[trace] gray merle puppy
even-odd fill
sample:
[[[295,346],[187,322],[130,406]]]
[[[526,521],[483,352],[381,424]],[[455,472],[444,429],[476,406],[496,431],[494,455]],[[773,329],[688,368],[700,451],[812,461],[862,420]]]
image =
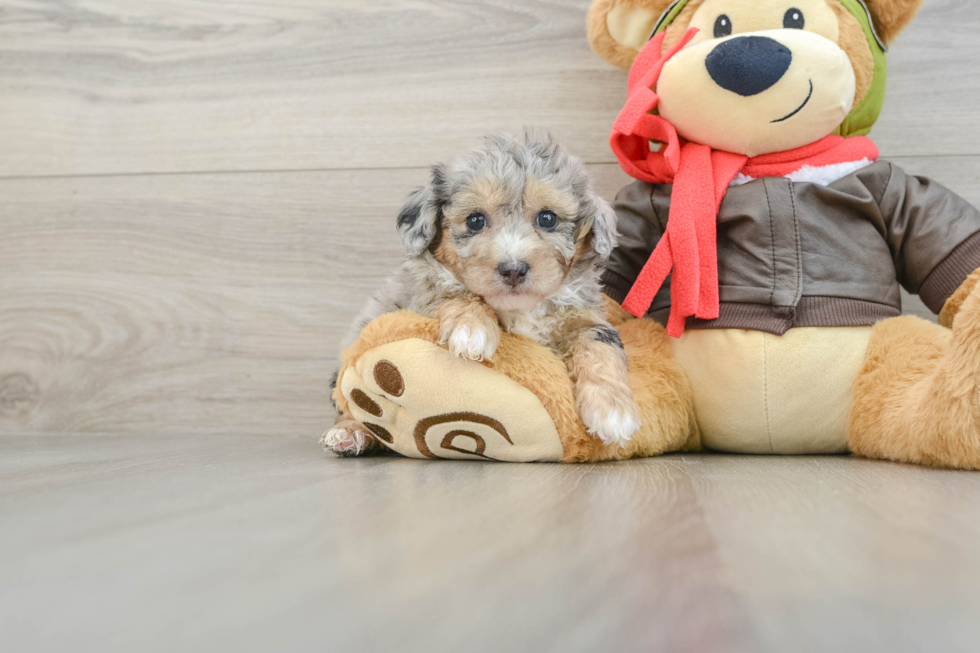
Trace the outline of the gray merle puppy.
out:
[[[523,335],[553,349],[565,359],[574,387],[577,409],[588,431],[609,444],[627,442],[641,423],[627,377],[627,362],[619,337],[604,316],[599,265],[616,247],[616,216],[609,204],[597,195],[583,163],[560,146],[550,135],[528,131],[518,137],[494,136],[485,138],[482,147],[432,169],[431,183],[412,192],[398,217],[397,228],[407,252],[406,260],[358,315],[344,344],[350,344],[370,321],[383,314],[406,309],[440,320],[440,341],[456,356],[475,360],[492,359],[503,331]],[[368,429],[342,413],[336,425],[324,434],[324,445],[343,456],[361,455],[384,448]]]

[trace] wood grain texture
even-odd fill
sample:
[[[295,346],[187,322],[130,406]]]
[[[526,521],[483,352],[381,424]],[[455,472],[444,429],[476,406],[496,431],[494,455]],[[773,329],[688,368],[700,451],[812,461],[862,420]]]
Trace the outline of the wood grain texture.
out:
[[[328,384],[337,362],[340,338],[363,303],[400,261],[402,251],[393,223],[407,191],[428,178],[425,169],[264,174],[211,174],[15,180],[0,181],[0,274],[0,430],[297,433],[318,434],[332,420]],[[609,195],[627,180],[615,165],[595,166],[600,190]]]
[[[487,130],[546,125],[588,162],[606,198],[628,181],[612,162],[605,137],[625,93],[625,77],[588,52],[583,25],[588,0],[252,0],[5,0],[0,12],[0,651],[530,651],[973,652],[980,637],[980,476],[848,459],[690,456],[592,466],[432,464],[393,458],[344,461],[322,454],[314,438],[333,417],[327,398],[339,338],[362,302],[401,257],[392,223],[406,191],[426,179],[426,167],[472,145]],[[891,52],[890,98],[874,136],[883,152],[911,172],[930,175],[980,205],[980,136],[977,127],[980,4],[932,0]]]
[[[401,253],[391,223],[408,188],[425,181],[425,167],[473,145],[477,136],[494,127],[545,123],[586,160],[611,161],[605,135],[623,97],[625,78],[589,52],[582,31],[586,2],[468,2],[409,0],[382,2],[155,0],[136,4],[112,0],[10,0],[0,12],[0,169],[0,291],[0,431],[303,432],[318,432],[331,418],[326,385],[336,361],[338,339],[364,298],[396,263]],[[892,51],[892,98],[876,136],[886,152],[911,171],[933,176],[980,204],[980,158],[970,112],[980,98],[971,69],[980,8],[933,0]],[[628,181],[615,164],[592,165],[607,198]],[[917,120],[933,129],[927,139],[908,137]],[[927,314],[916,298],[906,298],[909,311]],[[192,171],[287,170],[229,174]]]
[[[121,173],[419,167],[459,150],[486,131],[532,125],[547,126],[591,163],[613,162],[605,138],[625,96],[625,75],[589,51],[583,26],[588,0],[489,0],[482,2],[438,0],[331,0],[257,0],[245,3],[226,0],[66,0],[55,3],[38,0],[6,0],[0,20],[0,176],[61,175]],[[978,155],[976,108],[980,99],[980,81],[973,68],[980,55],[980,4],[952,0],[929,0],[918,19],[891,49],[890,96],[875,136],[885,155]]]
[[[425,169],[286,173],[206,174],[12,180],[0,180],[0,295],[0,431],[40,431],[194,433],[319,433],[332,419],[328,385],[336,365],[340,338],[366,298],[397,265],[402,251],[392,224],[406,192],[427,179]],[[980,203],[980,157],[908,160],[908,170],[941,179],[975,203]],[[591,165],[600,192],[610,198],[629,179],[614,165]]]
[[[7,525],[0,539],[0,649],[7,651],[337,651],[521,651],[573,653],[591,651],[806,652],[972,652],[980,634],[980,517],[980,476],[844,458],[686,456],[590,466],[424,463],[405,459],[343,460],[324,455],[310,438],[230,435],[114,436],[83,434],[0,438],[0,523]]]

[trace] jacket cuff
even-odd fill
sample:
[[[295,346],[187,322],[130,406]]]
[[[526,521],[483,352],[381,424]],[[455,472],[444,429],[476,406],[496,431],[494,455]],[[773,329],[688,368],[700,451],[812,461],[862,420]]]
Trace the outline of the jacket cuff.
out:
[[[601,280],[603,287],[603,292],[609,297],[621,305],[628,294],[632,286],[632,282],[607,268],[603,273]]]
[[[919,295],[925,305],[934,313],[939,314],[946,302],[973,272],[980,268],[980,232],[977,232],[958,245],[948,257],[932,271],[920,288]]]

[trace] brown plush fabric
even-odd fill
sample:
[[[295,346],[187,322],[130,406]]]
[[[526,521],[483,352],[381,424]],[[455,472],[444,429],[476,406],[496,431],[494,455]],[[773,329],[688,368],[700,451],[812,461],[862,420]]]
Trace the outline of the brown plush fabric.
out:
[[[629,313],[614,299],[604,293],[603,298],[603,309],[607,319],[613,327],[617,327],[630,320],[636,319],[633,315]]]
[[[921,7],[923,0],[865,0],[871,13],[876,31],[886,44],[890,44],[898,35],[913,19]]]
[[[853,452],[867,457],[959,469],[980,470],[980,286],[975,285],[954,319],[952,331],[912,316],[896,318],[881,323],[875,327],[864,365],[855,384],[850,420],[850,445]]]
[[[410,338],[418,338],[435,343],[439,338],[439,327],[438,322],[407,311],[384,315],[373,321],[362,331],[358,340],[342,352],[340,368],[338,374],[338,379],[342,379],[347,369],[368,350],[386,344]],[[338,412],[349,413],[349,406],[341,390],[341,384],[339,382],[332,393]]]
[[[872,85],[874,74],[874,60],[870,45],[858,20],[842,5],[836,0],[828,0],[828,4],[834,11],[837,16],[840,29],[839,47],[844,50],[851,62],[856,76],[856,88],[854,106],[858,106],[865,98]]]
[[[980,281],[980,268],[972,273],[954,293],[948,299],[939,315],[939,324],[947,328],[952,328],[954,320],[967,298],[977,286]]]
[[[693,15],[700,7],[705,0],[690,0],[681,12],[671,24],[667,26],[665,39],[663,46],[664,51],[668,50],[676,44],[684,36],[688,29]]]
[[[651,321],[634,319],[623,323],[618,328],[628,359],[630,384],[641,413],[642,426],[628,444],[619,449],[607,446],[581,429],[566,431],[559,427],[565,452],[564,462],[585,462],[599,460],[622,460],[632,458],[654,456],[673,451],[692,451],[700,449],[700,435],[694,412],[693,393],[687,376],[675,359],[669,337],[663,327]],[[509,373],[511,377],[532,388],[536,380],[532,377],[522,380]]]
[[[618,43],[610,33],[607,18],[611,11],[623,5],[647,9],[659,16],[669,5],[671,0],[593,0],[587,19],[588,38],[593,50],[604,59],[621,68],[628,69],[639,52],[635,47]],[[856,104],[864,98],[870,86],[873,64],[868,43],[856,19],[836,0],[828,0],[828,4],[839,16],[841,27],[840,47],[845,50],[853,63],[857,77]],[[890,44],[914,18],[922,4],[923,0],[866,0],[876,31],[886,44]],[[703,4],[703,0],[692,0],[668,28],[664,47],[670,47],[684,34],[694,12]]]
[[[859,22],[845,7],[836,0],[828,0],[828,4],[837,16],[840,27],[839,45],[847,54],[855,70],[856,80],[855,107],[864,99],[871,86],[873,79],[874,61],[870,46]],[[588,23],[590,41],[593,45],[593,49],[605,59],[620,67],[627,68],[631,65],[638,52],[632,48],[617,43],[609,34],[606,22],[606,16],[612,7],[622,3],[615,0],[595,0],[590,11]],[[667,27],[664,48],[668,49],[678,42],[688,29],[693,15],[703,4],[703,0],[691,0],[672,23]],[[657,9],[666,8],[668,3],[646,2],[644,6],[655,5]]]
[[[940,264],[935,267],[922,284],[919,290],[919,294],[924,304],[934,312],[939,313],[952,296],[962,285],[965,279],[975,270],[980,267],[980,230],[960,243]]]
[[[639,50],[629,45],[619,43],[609,32],[608,17],[611,12],[619,7],[626,9],[636,8],[647,10],[643,15],[648,16],[652,15],[659,17],[669,5],[671,0],[595,0],[590,7],[587,19],[588,39],[592,49],[604,59],[612,64],[624,69],[629,69],[638,54]]]
[[[674,358],[669,338],[661,326],[651,321],[630,319],[620,323],[619,332],[628,357],[630,383],[641,412],[642,427],[623,448],[605,445],[587,432],[576,412],[571,380],[564,362],[550,350],[526,338],[505,333],[493,360],[482,364],[509,377],[532,392],[553,420],[564,450],[563,462],[584,462],[652,456],[679,450],[697,450],[700,446],[700,437],[694,414],[692,390],[685,374]],[[368,351],[385,344],[413,338],[438,343],[438,322],[406,311],[380,316],[363,330],[359,341],[343,352],[340,377]],[[334,397],[340,409],[346,411],[348,406],[338,384]],[[607,309],[616,316],[621,309],[612,303]]]

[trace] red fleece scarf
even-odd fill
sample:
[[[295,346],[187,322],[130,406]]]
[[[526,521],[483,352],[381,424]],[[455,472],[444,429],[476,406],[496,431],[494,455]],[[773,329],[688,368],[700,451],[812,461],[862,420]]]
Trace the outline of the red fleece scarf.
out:
[[[666,231],[623,303],[624,309],[638,317],[645,315],[672,268],[671,309],[667,330],[671,336],[680,337],[690,316],[711,320],[720,317],[716,222],[721,203],[733,179],[740,173],[753,178],[787,176],[806,166],[817,167],[878,158],[878,150],[869,138],[829,136],[808,146],[789,151],[753,157],[712,149],[708,146],[682,141],[673,126],[662,117],[650,114],[660,100],[653,90],[665,63],[689,42],[698,31],[692,27],[679,43],[662,56],[663,32],[649,42],[635,60],[629,76],[627,102],[614,124],[610,141],[622,169],[633,178],[648,182],[673,184],[670,213]],[[658,152],[650,151],[650,140],[663,143]]]

